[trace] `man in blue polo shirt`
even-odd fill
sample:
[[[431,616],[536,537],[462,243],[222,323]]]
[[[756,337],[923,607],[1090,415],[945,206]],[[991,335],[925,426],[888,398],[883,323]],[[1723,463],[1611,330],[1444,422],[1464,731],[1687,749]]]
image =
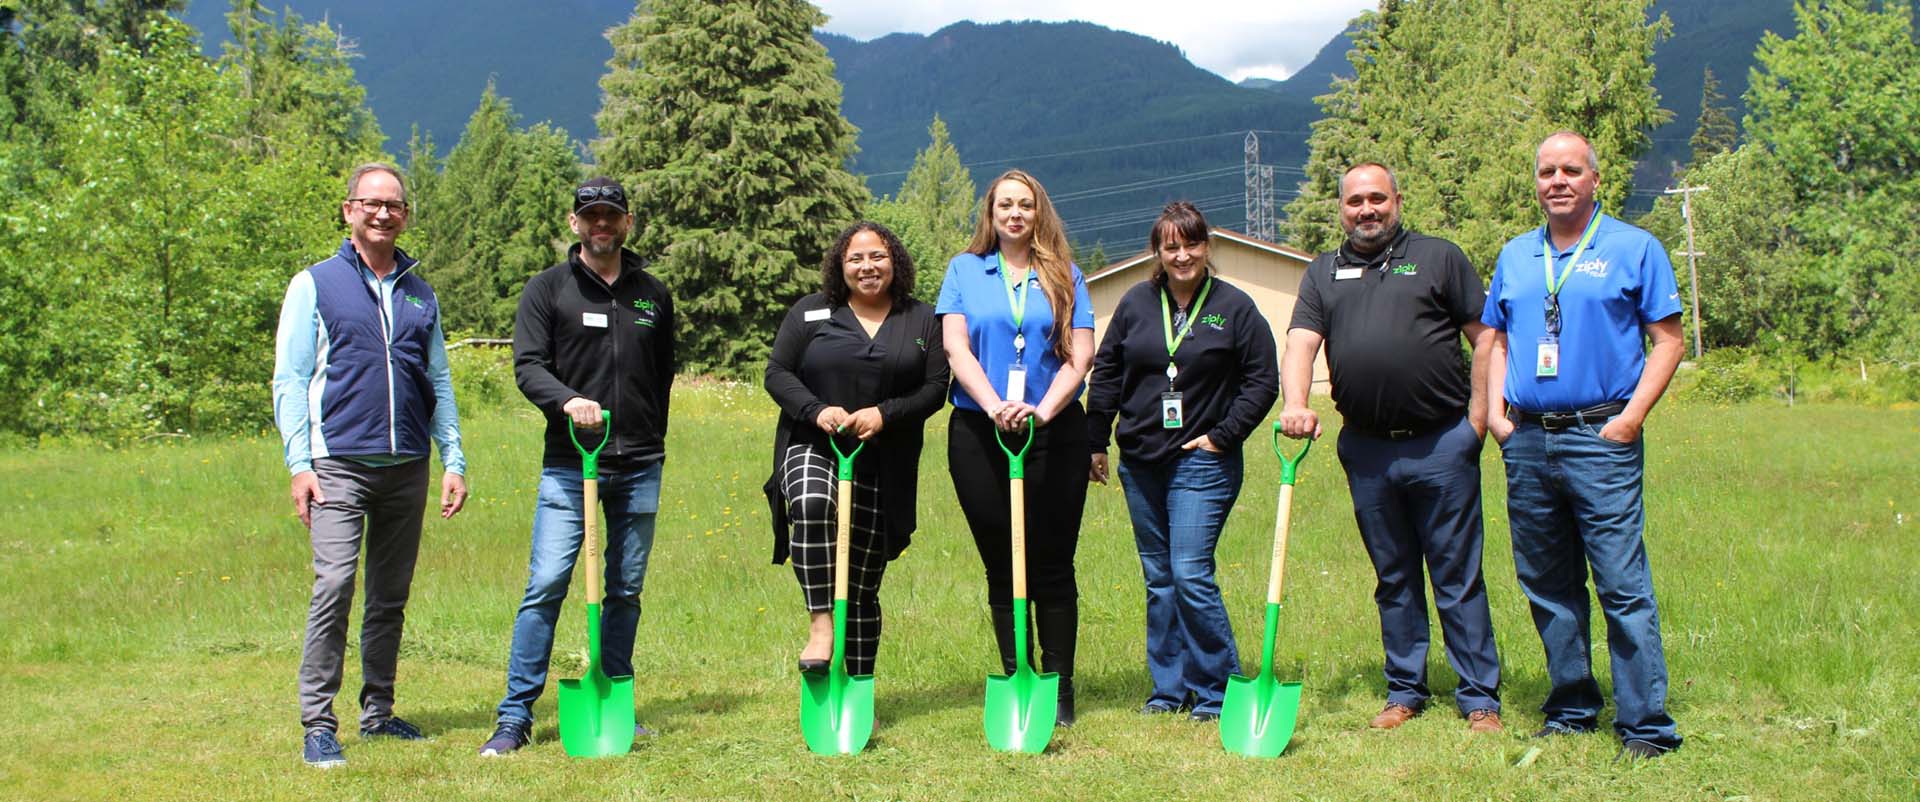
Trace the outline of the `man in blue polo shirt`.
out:
[[[1535,183],[1547,224],[1510,240],[1499,255],[1481,320],[1495,331],[1487,396],[1505,401],[1488,419],[1490,432],[1502,445],[1509,486],[1509,518],[1516,570],[1545,649],[1551,690],[1542,707],[1546,720],[1537,737],[1594,731],[1603,702],[1590,662],[1588,567],[1605,617],[1616,708],[1614,727],[1626,758],[1654,758],[1682,744],[1666,705],[1668,681],[1644,532],[1642,424],[1669,384],[1683,350],[1674,272],[1662,245],[1649,233],[1602,213],[1594,198],[1600,176],[1592,144],[1578,134],[1566,130],[1545,138],[1536,151]]]
[[[397,168],[369,163],[352,171],[341,211],[350,233],[335,254],[292,277],[278,324],[272,395],[295,511],[309,530],[314,581],[298,678],[306,764],[324,769],[345,764],[331,704],[342,683],[344,652],[357,563],[365,551],[365,597],[361,639],[360,736],[421,740],[421,731],[393,714],[395,674],[403,621],[421,533],[431,445],[438,445],[443,465],[439,513],[446,519],[460,511],[467,496],[458,420],[436,296],[415,270],[418,263],[395,246],[411,210]]]

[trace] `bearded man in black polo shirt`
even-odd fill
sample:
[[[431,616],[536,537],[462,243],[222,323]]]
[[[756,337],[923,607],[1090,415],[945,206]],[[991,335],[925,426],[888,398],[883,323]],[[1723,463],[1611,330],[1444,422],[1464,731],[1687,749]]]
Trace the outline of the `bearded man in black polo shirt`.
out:
[[[1359,529],[1377,575],[1374,597],[1381,617],[1387,702],[1370,726],[1392,730],[1420,713],[1430,698],[1425,669],[1429,638],[1424,577],[1430,574],[1449,661],[1460,678],[1454,699],[1473,732],[1500,732],[1499,665],[1481,567],[1483,541],[1479,457],[1486,426],[1482,404],[1490,330],[1479,321],[1485,298],[1484,285],[1463,253],[1451,242],[1408,231],[1400,225],[1401,198],[1392,171],[1376,162],[1352,167],[1340,181],[1340,219],[1349,239],[1337,250],[1319,255],[1303,276],[1282,362],[1283,432],[1295,438],[1319,435],[1320,424],[1307,400],[1316,352],[1326,344],[1332,396],[1344,422],[1336,448],[1349,482]],[[1474,346],[1470,370],[1460,352],[1462,332]]]

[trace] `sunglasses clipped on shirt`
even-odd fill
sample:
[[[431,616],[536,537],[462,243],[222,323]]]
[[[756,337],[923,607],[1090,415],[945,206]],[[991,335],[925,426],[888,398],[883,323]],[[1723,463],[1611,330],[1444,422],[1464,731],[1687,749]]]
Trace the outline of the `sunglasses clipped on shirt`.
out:
[[[575,192],[575,204],[577,208],[597,202],[610,202],[624,209],[626,205],[626,197],[622,188],[615,186],[586,186],[577,188]]]

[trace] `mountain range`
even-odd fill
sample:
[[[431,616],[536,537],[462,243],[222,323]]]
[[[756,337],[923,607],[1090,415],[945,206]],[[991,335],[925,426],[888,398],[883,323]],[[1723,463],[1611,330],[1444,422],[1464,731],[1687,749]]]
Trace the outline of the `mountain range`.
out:
[[[957,23],[930,34],[892,34],[864,42],[829,33],[815,34],[837,65],[845,116],[860,129],[859,151],[849,164],[878,195],[895,191],[937,112],[979,185],[1013,165],[1031,170],[1052,192],[1077,242],[1102,242],[1113,255],[1137,248],[1160,205],[1173,198],[1194,199],[1220,226],[1244,227],[1243,147],[1249,130],[1258,133],[1261,162],[1275,166],[1276,207],[1291,197],[1307,155],[1306,137],[1320,110],[1313,102],[1337,76],[1351,75],[1345,32],[1330,39],[1308,64],[1284,81],[1250,81],[1237,85],[1195,66],[1173,45],[1087,23]],[[584,142],[593,138],[601,75],[612,50],[603,33],[632,14],[632,0],[410,0],[284,0],[306,20],[325,20],[357,47],[356,74],[368,89],[369,103],[398,152],[414,126],[432,135],[442,154],[452,147],[489,79],[525,121],[550,121]],[[1792,34],[1791,0],[1661,0],[1654,5],[1674,22],[1674,35],[1656,49],[1656,88],[1674,120],[1651,134],[1655,142],[1636,177],[1642,204],[1668,180],[1670,162],[1685,162],[1699,104],[1701,69],[1711,65],[1737,118],[1753,50],[1764,30]],[[188,7],[182,17],[202,31],[207,52],[217,53],[225,36],[224,5],[206,0]]]

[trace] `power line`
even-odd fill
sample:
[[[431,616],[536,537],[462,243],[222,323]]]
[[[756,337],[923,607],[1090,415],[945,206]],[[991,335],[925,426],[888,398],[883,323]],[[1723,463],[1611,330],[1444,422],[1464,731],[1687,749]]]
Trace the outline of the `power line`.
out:
[[[1207,169],[1178,175],[1147,179],[1126,183],[1094,188],[1056,195],[1052,199],[1056,204],[1102,197],[1226,176],[1239,172],[1241,168],[1237,166]]]
[[[1241,136],[1246,132],[1242,130],[1145,142],[1096,147],[1033,155],[993,159],[964,163],[960,166],[968,168],[1003,164],[1013,162],[1033,161],[1079,155],[1183,143],[1228,136]],[[869,177],[903,175],[910,170],[897,170],[865,174]]]

